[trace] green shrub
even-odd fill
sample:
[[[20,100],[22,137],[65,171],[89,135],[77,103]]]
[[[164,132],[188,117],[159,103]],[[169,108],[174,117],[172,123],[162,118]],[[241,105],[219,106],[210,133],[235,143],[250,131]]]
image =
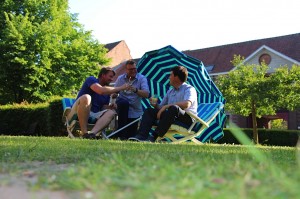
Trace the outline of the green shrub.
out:
[[[46,103],[34,104],[30,104],[26,103],[20,104],[4,105],[0,106],[0,134],[5,135],[28,135],[55,136],[67,136],[66,129],[62,122],[62,116],[63,110],[61,101],[62,97],[53,97],[50,101]],[[259,139],[260,144],[266,145],[283,146],[296,146],[298,139],[300,135],[300,131],[294,130],[266,129],[258,129]],[[224,129],[224,137],[220,139],[217,143],[240,144],[240,142],[234,137],[229,129]],[[252,129],[240,129],[252,140]]]
[[[42,103],[40,104],[16,104],[0,106],[0,133],[4,135],[50,135],[49,118],[49,107],[48,103]]]
[[[52,136],[67,136],[66,129],[66,128],[62,122],[62,116],[63,112],[62,103],[62,98],[60,97],[56,97],[58,98],[51,99],[51,100],[49,103],[49,118],[51,133]]]
[[[300,131],[296,130],[291,130],[271,129],[258,129],[259,143],[263,145],[284,146],[296,146],[300,135]],[[240,144],[240,143],[233,135],[230,130],[230,128],[226,129],[224,129],[224,137],[220,139],[217,143],[224,144],[222,143],[235,144]],[[245,129],[241,129],[241,132],[245,133],[245,134],[251,141],[253,137],[253,130],[248,128],[243,128]]]
[[[269,121],[271,122],[271,128],[274,129],[288,129],[287,122],[286,120],[280,119],[277,119]]]
[[[61,136],[68,135],[64,132],[66,131],[61,119],[63,110],[62,111],[61,97],[55,97],[50,101],[46,103],[32,104],[25,103],[21,104],[16,104],[6,105],[0,106],[0,134],[5,135],[32,135],[55,136]]]

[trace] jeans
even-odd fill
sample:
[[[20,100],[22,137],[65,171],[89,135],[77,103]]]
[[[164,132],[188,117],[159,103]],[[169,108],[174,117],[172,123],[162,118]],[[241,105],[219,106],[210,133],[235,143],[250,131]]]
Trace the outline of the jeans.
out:
[[[138,118],[128,118],[129,102],[126,100],[121,98],[117,98],[116,103],[117,103],[118,121],[118,129],[122,128],[123,127],[133,121],[137,119]],[[135,122],[118,133],[117,134],[116,136],[122,139],[127,139],[136,135],[137,132],[138,122]]]

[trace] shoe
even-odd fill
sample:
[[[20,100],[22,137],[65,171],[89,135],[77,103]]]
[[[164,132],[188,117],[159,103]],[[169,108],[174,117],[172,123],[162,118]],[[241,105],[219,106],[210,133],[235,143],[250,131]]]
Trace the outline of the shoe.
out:
[[[130,138],[122,137],[118,137],[118,140],[125,141],[123,140],[128,140]]]
[[[93,133],[89,133],[91,134],[87,133],[82,136],[83,139],[97,139],[96,135]]]
[[[132,141],[136,141],[141,142],[145,141],[147,138],[139,134],[133,137],[128,138],[128,140]]]
[[[143,141],[150,142],[154,143],[156,140],[156,138],[154,136],[150,135],[149,135],[146,140]]]

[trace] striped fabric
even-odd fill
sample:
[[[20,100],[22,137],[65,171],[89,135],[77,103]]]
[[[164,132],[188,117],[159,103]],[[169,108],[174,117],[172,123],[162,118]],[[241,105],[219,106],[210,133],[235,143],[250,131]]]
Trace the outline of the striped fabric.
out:
[[[219,111],[223,108],[223,104],[219,102],[215,102],[217,103],[205,103],[199,104],[198,108],[197,115],[206,122],[208,122],[212,119],[213,115]]]
[[[151,94],[155,94],[159,96],[159,102],[170,87],[169,83],[169,79],[170,71],[174,66],[181,65],[187,68],[189,73],[187,83],[188,83],[194,86],[198,94],[198,103],[201,110],[201,103],[210,103],[219,102],[223,105],[225,104],[225,100],[222,95],[222,94],[216,86],[210,77],[201,61],[185,54],[177,50],[171,46],[166,46],[166,47],[156,50],[145,53],[139,61],[137,67],[138,72],[146,76],[148,80],[149,85]],[[222,110],[217,116],[211,124],[201,135],[198,139],[203,142],[206,142],[210,140],[216,141],[224,136],[223,129],[224,124],[226,119],[223,106],[222,105]],[[145,108],[150,107],[150,103],[148,99],[143,99],[142,103]]]

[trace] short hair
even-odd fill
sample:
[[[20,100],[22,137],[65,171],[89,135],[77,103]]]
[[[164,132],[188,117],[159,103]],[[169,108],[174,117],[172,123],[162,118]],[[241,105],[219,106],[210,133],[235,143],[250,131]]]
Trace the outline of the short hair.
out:
[[[111,71],[112,71],[115,77],[116,72],[115,74],[115,71],[110,67],[102,67],[99,72],[98,77],[99,78],[103,75],[104,75],[110,72]]]
[[[134,60],[132,59],[128,60],[127,60],[125,64],[125,66],[128,65],[132,65],[136,64]]]
[[[179,78],[182,82],[186,82],[187,80],[188,74],[188,70],[183,66],[176,66],[172,68],[171,71],[172,71],[174,76],[178,76]]]

